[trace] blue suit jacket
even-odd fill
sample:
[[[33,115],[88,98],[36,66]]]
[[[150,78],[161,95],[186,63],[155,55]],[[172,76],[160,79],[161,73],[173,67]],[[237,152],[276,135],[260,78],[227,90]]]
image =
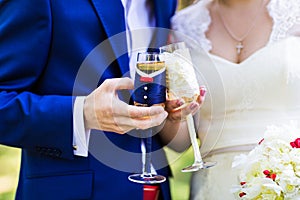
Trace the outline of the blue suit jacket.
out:
[[[18,190],[16,199],[142,199],[142,185],[129,182],[127,178],[130,173],[141,171],[140,151],[140,139],[133,134],[118,135],[113,133],[93,132],[91,136],[90,153],[87,158],[74,156],[72,146],[73,129],[72,112],[74,97],[80,95],[87,95],[107,78],[121,77],[128,72],[128,54],[117,55],[127,49],[125,38],[113,40],[107,39],[125,30],[123,8],[120,0],[56,0],[0,0],[0,139],[1,144],[22,148],[22,159]],[[172,0],[154,0],[157,27],[169,28],[169,20],[176,8],[176,3]],[[154,166],[158,166],[158,173],[168,176],[170,171],[166,165],[166,159],[158,139],[154,137],[153,148],[158,150],[153,155]],[[164,199],[170,199],[168,181],[162,185]],[[103,41],[107,42],[105,46],[94,51],[95,47]],[[77,75],[84,65],[84,76]],[[91,52],[95,55],[90,60],[86,59]],[[98,80],[96,85],[93,80]]]

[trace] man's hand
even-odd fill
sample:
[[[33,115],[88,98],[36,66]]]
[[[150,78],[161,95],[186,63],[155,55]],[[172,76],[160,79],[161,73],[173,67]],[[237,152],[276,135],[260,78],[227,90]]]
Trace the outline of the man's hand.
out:
[[[95,129],[123,134],[133,129],[145,129],[156,126],[160,125],[166,118],[168,114],[161,106],[144,107],[140,107],[129,105],[119,99],[117,94],[117,90],[123,90],[125,89],[130,90],[134,88],[133,81],[128,78],[117,78],[113,79],[107,79],[96,89],[89,95],[87,96],[84,105],[85,129]]]

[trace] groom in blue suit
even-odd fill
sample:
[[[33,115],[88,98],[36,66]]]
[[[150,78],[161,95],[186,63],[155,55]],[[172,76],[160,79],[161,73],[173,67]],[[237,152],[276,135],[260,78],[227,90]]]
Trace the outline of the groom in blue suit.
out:
[[[127,104],[126,91],[132,88],[132,82],[127,78],[120,78],[129,75],[128,36],[121,34],[117,39],[109,39],[125,31],[127,25],[125,9],[130,1],[110,0],[0,0],[0,144],[22,148],[21,168],[16,199],[110,199],[143,199],[143,185],[130,182],[127,178],[129,174],[140,172],[142,168],[140,156],[140,140],[134,133],[134,128],[148,128],[159,124],[167,117],[163,108],[136,108]],[[176,0],[145,0],[146,10],[153,14],[155,27],[169,28],[169,21],[176,8]],[[156,151],[153,155],[153,166],[158,173],[167,177],[170,173],[158,134],[153,138],[153,147]],[[73,118],[75,114],[83,119],[84,139],[75,134],[78,119]],[[170,199],[169,180],[160,185],[161,196],[165,200]],[[163,45],[162,41],[166,41],[166,34],[158,32],[154,34],[157,40],[151,40],[155,47]],[[149,115],[154,116],[151,121],[142,117]],[[77,149],[86,145],[91,149]],[[130,120],[135,114],[143,119],[138,118]],[[131,5],[136,3],[142,0],[134,0]],[[113,118],[112,114],[118,117]]]

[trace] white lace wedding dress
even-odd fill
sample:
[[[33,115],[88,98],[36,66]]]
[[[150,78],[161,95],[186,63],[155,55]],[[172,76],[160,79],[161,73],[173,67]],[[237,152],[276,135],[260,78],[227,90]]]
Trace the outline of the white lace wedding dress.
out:
[[[232,185],[238,184],[237,175],[231,166],[234,156],[244,153],[250,150],[260,141],[267,126],[272,125],[287,123],[291,120],[296,120],[300,126],[300,38],[296,37],[298,31],[297,27],[300,23],[300,0],[270,0],[267,6],[269,13],[273,20],[273,27],[268,44],[253,54],[240,64],[236,64],[214,55],[210,54],[211,42],[204,36],[211,22],[209,11],[206,7],[210,0],[202,0],[178,12],[172,19],[172,26],[175,31],[175,41],[184,41],[190,46],[195,68],[200,84],[206,85],[208,89],[205,103],[201,109],[198,132],[201,142],[201,151],[205,156],[204,160],[218,161],[217,165],[211,168],[199,171],[193,174],[191,184],[191,199],[204,200],[229,200],[234,198],[230,191]]]

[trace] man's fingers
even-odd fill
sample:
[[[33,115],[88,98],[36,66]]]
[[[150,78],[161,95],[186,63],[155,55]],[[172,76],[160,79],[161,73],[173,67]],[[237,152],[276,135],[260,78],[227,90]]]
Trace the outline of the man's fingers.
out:
[[[134,84],[133,80],[127,77],[123,78],[116,78],[111,80],[114,81],[115,90],[123,90],[127,89],[129,90],[134,88]]]
[[[135,87],[134,86],[133,80],[127,77],[123,78],[117,78],[107,79],[98,87],[96,91],[104,93],[102,92],[110,93],[114,94],[116,90],[131,90]]]
[[[145,118],[134,118],[131,120],[132,124],[135,128],[142,129],[146,129],[157,126],[163,123],[163,122],[167,117],[167,112],[163,112],[161,113],[151,117]]]
[[[141,107],[129,105],[124,104],[127,106],[122,109],[121,115],[126,116],[133,118],[142,118],[157,115],[162,113],[165,112],[163,107],[159,106],[145,107]]]
[[[115,131],[120,133],[122,132],[126,132],[130,130],[138,128],[139,129],[145,129],[156,126],[160,125],[166,118],[168,114],[168,113],[164,111],[165,112],[160,113],[156,115],[146,117],[142,118],[131,118],[123,116],[119,116],[119,117],[114,119],[115,128],[114,129],[118,131]]]
[[[120,134],[124,134],[135,128],[135,127],[124,125],[117,125],[115,126],[107,127],[106,130],[112,132],[114,132]]]

